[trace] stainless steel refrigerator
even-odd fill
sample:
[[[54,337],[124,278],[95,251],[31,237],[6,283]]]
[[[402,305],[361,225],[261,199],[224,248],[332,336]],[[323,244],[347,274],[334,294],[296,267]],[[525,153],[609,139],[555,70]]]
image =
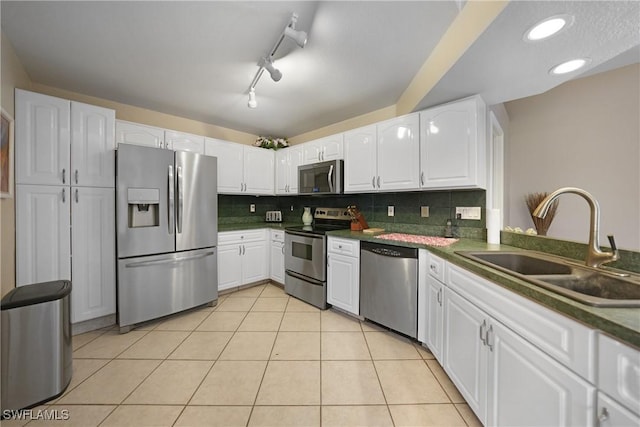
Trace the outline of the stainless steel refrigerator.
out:
[[[193,153],[122,144],[117,149],[116,189],[118,280],[118,322],[121,332],[127,332],[133,325],[208,303],[215,303],[218,297],[217,268],[217,158]]]

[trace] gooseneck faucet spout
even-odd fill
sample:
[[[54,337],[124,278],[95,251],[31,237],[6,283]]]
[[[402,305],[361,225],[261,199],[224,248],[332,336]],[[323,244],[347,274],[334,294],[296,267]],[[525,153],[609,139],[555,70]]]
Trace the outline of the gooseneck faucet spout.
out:
[[[597,200],[588,192],[579,188],[571,187],[565,187],[557,190],[548,195],[538,206],[533,212],[532,215],[543,219],[547,214],[552,202],[562,194],[571,193],[579,195],[585,199],[589,205],[590,209],[590,224],[588,248],[585,265],[597,268],[606,263],[618,260],[619,255],[613,235],[609,235],[608,238],[613,252],[604,252],[600,250],[599,239],[599,225],[600,209]]]

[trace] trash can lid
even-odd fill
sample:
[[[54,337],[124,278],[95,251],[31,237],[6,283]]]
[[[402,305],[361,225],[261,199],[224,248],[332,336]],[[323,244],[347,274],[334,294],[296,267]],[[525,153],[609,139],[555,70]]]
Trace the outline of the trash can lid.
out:
[[[58,281],[44,282],[17,287],[4,296],[1,301],[1,310],[5,310],[37,304],[61,299],[70,294],[71,290],[71,282],[66,280],[60,280]]]

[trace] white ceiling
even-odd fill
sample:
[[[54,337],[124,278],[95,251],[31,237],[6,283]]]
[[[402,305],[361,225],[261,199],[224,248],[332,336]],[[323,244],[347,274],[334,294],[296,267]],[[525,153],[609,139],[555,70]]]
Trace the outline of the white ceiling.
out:
[[[115,1],[110,2],[14,1],[0,1],[3,34],[9,39],[26,70],[34,82],[251,133],[290,137],[395,104],[466,2],[462,1],[299,1],[291,2],[199,1],[195,2]],[[513,1],[414,109],[420,109],[476,93],[481,94],[490,105],[540,93],[574,77],[640,61],[640,1]],[[258,109],[247,109],[248,88],[258,68],[256,63],[273,47],[294,11],[299,15],[297,28],[309,32],[308,45],[300,50],[288,39],[278,51],[276,65],[284,75],[276,84],[266,72],[256,86]],[[526,28],[546,17],[565,12],[575,17],[574,25],[551,39],[535,44],[522,41]],[[551,77],[547,71],[559,62],[578,56],[587,56],[592,60],[586,70],[561,77]]]

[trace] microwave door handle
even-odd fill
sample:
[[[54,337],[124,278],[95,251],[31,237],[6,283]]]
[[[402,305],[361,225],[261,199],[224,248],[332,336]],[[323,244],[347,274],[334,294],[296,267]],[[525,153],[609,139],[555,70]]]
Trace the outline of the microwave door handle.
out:
[[[174,226],[175,228],[174,221],[174,181],[173,166],[169,164],[168,169],[168,228],[169,234],[173,234]]]
[[[176,216],[177,224],[177,233],[182,233],[183,211],[183,198],[184,200],[183,192],[184,194],[183,182],[182,167],[178,166],[176,169],[177,173],[177,187],[176,185],[177,199],[178,207]]]
[[[334,187],[332,182],[332,178],[334,166],[335,165],[331,164],[329,170],[327,177],[328,177],[328,183],[330,192],[333,193],[334,191]]]

